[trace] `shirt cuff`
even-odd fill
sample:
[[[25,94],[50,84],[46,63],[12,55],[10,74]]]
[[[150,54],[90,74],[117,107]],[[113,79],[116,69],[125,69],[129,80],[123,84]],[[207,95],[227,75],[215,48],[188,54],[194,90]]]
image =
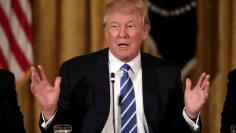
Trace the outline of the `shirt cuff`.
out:
[[[199,113],[197,118],[196,121],[194,121],[188,117],[185,111],[185,109],[183,109],[183,113],[182,113],[184,118],[190,127],[194,132],[197,132],[198,131],[200,127],[199,128],[199,123],[200,113]]]
[[[41,126],[43,129],[47,129],[51,124],[57,112],[57,108],[56,110],[52,117],[47,121],[46,121],[42,111],[41,115],[43,119],[43,124],[42,122]]]

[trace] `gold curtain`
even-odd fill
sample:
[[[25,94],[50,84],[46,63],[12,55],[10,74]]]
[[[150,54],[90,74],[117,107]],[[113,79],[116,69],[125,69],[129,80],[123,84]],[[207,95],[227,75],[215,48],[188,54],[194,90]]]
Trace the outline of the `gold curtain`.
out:
[[[64,61],[75,56],[80,55],[106,47],[106,42],[104,38],[102,24],[102,17],[105,4],[111,0],[32,0],[33,22],[33,41],[35,65],[42,64],[44,67],[48,78],[53,85],[54,79],[58,72],[60,64]],[[227,74],[231,69],[236,68],[236,0],[198,0],[198,39],[197,64],[195,77],[198,77],[202,71],[208,72],[212,75],[211,84],[211,88],[208,102],[202,110],[201,114],[203,126],[203,133],[218,133],[219,132],[221,118],[220,114],[222,110],[225,98],[226,92]],[[39,133],[39,126],[38,122],[40,111],[39,105],[30,92],[30,88],[29,83],[22,88],[18,90],[18,99],[24,116],[25,128],[28,133]]]
[[[202,118],[203,128],[203,133],[220,133],[221,118],[221,114],[223,107],[227,90],[226,86],[227,82],[227,75],[230,70],[236,67],[236,0],[198,0],[198,25],[199,29],[198,34],[198,48],[197,55],[198,61],[197,72],[198,76],[202,71],[206,71],[212,75],[211,79],[211,83],[209,99],[207,103],[202,110],[201,114]]]
[[[54,79],[58,74],[59,67],[62,62],[70,58],[87,53],[98,50],[102,48],[106,47],[105,39],[103,34],[102,21],[103,12],[105,5],[109,0],[42,0],[32,0],[33,27],[33,42],[35,65],[42,64],[46,72],[46,74],[51,84],[54,84]],[[30,92],[30,87],[28,82],[24,87],[17,90],[19,103],[24,116],[25,130],[26,128],[27,133],[39,133],[39,126],[38,119],[39,121],[40,108],[37,102],[34,98]]]

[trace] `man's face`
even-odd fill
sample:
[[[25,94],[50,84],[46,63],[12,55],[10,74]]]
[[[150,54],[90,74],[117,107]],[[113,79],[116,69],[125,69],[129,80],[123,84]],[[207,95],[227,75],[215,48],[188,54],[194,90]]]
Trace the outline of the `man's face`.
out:
[[[120,12],[112,12],[108,18],[107,23],[104,29],[105,31],[105,35],[109,45],[110,50],[114,56],[123,61],[126,62],[130,61],[137,56],[140,50],[142,42],[147,36],[148,34],[148,30],[144,27],[143,20],[139,12],[124,13]]]

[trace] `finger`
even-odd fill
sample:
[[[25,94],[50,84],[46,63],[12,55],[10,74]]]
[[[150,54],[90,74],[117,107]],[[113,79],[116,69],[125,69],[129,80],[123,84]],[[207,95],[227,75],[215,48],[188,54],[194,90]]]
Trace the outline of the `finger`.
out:
[[[185,87],[185,91],[190,91],[191,89],[192,83],[190,78],[186,78],[185,85],[186,89]]]
[[[31,88],[30,89],[32,93],[32,94],[36,95],[38,91],[37,92],[38,89],[34,86],[36,85],[31,84]]]
[[[44,70],[42,66],[43,65],[38,65],[38,67],[40,71],[40,73],[42,80],[47,81],[48,81]]]
[[[62,78],[58,76],[55,81],[55,88],[59,89],[60,87],[61,79]]]
[[[36,84],[40,82],[40,78],[36,69],[33,65],[31,68],[31,77],[32,83],[30,84]]]
[[[197,86],[201,87],[204,79],[206,75],[206,73],[204,71],[199,78],[197,84]]]
[[[208,73],[204,78],[203,82],[201,86],[201,88],[203,88],[204,89],[207,83],[209,84],[210,75]]]
[[[31,74],[32,72],[31,76],[31,80],[30,89],[33,94],[37,93],[36,92],[36,89],[38,88],[35,87],[39,81],[38,82],[37,78],[36,74],[37,76],[37,72],[35,68],[35,67],[32,66],[31,69]]]
[[[209,97],[209,93],[206,93],[205,92],[204,97],[205,102],[208,98]]]
[[[209,93],[209,87],[210,89],[209,85],[210,87],[210,82],[208,80],[205,84],[205,86],[203,88],[204,93]]]

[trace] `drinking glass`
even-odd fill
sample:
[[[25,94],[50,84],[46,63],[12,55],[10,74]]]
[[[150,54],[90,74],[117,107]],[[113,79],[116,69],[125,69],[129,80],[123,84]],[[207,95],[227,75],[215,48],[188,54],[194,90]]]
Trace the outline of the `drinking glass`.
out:
[[[236,133],[236,125],[235,124],[231,124],[233,125],[230,125],[230,133]]]
[[[58,125],[54,125],[53,127],[54,129],[54,133],[72,133],[72,126],[67,124],[60,124]]]

